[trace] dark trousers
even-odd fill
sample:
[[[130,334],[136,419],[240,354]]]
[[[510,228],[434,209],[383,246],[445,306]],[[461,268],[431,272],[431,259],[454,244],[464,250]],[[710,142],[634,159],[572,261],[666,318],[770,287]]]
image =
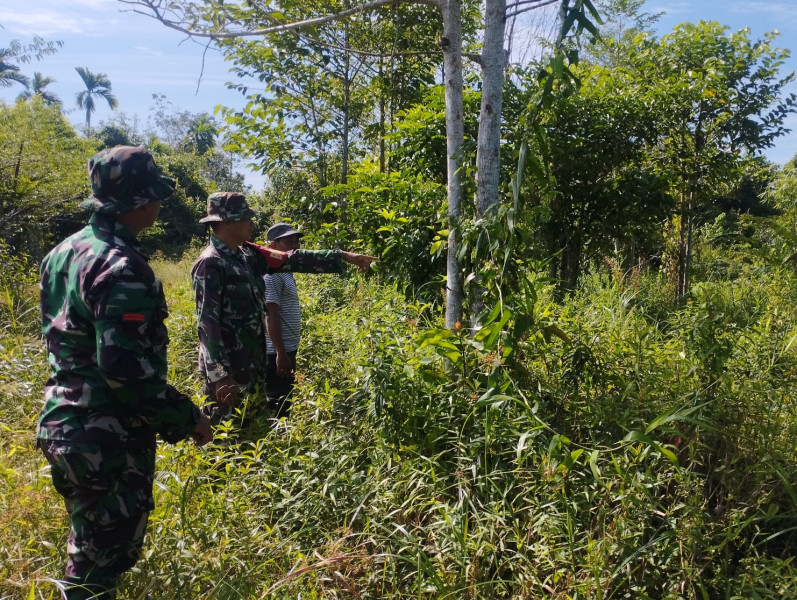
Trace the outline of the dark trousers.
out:
[[[75,451],[67,445],[41,442],[40,446],[51,467],[52,482],[58,493],[64,497],[65,506],[70,518],[71,529],[68,541],[68,557],[65,580],[67,600],[84,600],[90,598],[109,600],[115,597],[115,589],[118,577],[134,566],[139,558],[143,544],[149,513],[154,507],[152,492],[155,463],[155,449],[108,448],[98,447],[93,452]]]
[[[266,383],[266,391],[269,410],[276,418],[284,417],[288,417],[290,413],[292,403],[290,397],[294,387],[295,379],[295,372],[293,368],[288,376],[282,377],[277,374],[277,354],[267,354]],[[297,351],[287,353],[291,360],[294,369],[296,364]]]

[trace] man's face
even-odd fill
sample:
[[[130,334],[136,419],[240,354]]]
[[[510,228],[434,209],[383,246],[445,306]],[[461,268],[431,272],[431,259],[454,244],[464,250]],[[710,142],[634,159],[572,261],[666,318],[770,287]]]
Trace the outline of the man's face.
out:
[[[243,219],[245,220],[227,221],[221,221],[216,223],[214,230],[218,236],[223,238],[223,240],[234,247],[236,247],[246,241],[250,241],[253,233],[253,223],[251,219]]]
[[[228,223],[230,229],[234,234],[236,239],[239,243],[243,243],[245,241],[250,241],[253,233],[253,221],[250,219],[242,219],[244,220],[232,221]]]
[[[286,252],[299,249],[301,245],[300,234],[292,234],[294,235],[285,236],[273,241],[271,245],[274,249]]]
[[[145,214],[145,223],[144,228],[149,227],[153,225],[157,219],[162,203],[161,199],[160,200],[152,201],[144,205],[142,208]]]

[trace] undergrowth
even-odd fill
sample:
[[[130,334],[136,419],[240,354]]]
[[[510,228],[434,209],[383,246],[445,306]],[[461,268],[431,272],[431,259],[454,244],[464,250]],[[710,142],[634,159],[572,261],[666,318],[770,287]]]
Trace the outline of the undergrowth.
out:
[[[298,276],[305,323],[294,412],[289,421],[242,423],[247,403],[204,449],[185,443],[159,446],[156,499],[142,560],[122,581],[121,597],[133,599],[380,598],[788,598],[797,596],[797,460],[797,391],[797,283],[780,271],[739,268],[732,279],[706,278],[682,306],[663,299],[656,276],[593,275],[573,297],[556,302],[546,279],[521,273],[517,290],[486,317],[479,332],[445,330],[435,305],[408,305],[400,293],[363,276]],[[33,448],[33,433],[47,373],[45,351],[24,309],[37,301],[32,291],[15,285],[17,299],[1,307],[11,318],[2,333],[3,360],[0,456],[0,598],[57,598],[68,525],[60,499],[52,490],[42,457]],[[180,262],[154,261],[170,303],[170,380],[201,403],[188,258]]]

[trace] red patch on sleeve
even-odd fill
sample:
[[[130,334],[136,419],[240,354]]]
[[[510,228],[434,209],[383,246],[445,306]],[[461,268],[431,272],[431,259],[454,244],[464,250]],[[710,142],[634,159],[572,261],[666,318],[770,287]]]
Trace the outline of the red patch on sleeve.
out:
[[[266,249],[266,252],[263,252],[266,259],[268,265],[272,268],[280,268],[287,261],[288,257],[287,253],[270,249]]]
[[[122,320],[125,322],[145,322],[146,320],[145,315],[141,314],[133,313],[126,313],[122,315]]]

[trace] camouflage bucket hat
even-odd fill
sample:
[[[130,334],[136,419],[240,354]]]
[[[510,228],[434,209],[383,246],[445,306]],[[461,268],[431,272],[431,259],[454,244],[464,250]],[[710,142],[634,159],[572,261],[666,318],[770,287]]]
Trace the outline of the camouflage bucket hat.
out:
[[[127,212],[151,202],[168,198],[174,192],[174,181],[164,176],[156,165],[152,156],[147,150],[141,147],[117,146],[98,153],[89,160],[88,170],[93,196],[84,201],[80,206],[104,214],[113,214]]]
[[[250,219],[257,214],[249,207],[244,195],[236,192],[217,192],[209,196],[207,202],[207,216],[199,220],[203,223],[222,221],[236,221]]]

